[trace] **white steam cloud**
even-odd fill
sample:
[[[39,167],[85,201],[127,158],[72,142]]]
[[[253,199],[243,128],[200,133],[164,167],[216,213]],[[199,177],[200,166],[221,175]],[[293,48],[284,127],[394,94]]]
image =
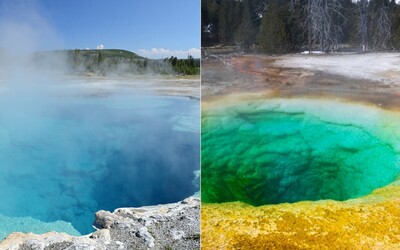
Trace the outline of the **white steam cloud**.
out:
[[[43,49],[52,49],[58,47],[62,47],[56,31],[43,15],[39,14],[41,12],[39,6],[35,4],[35,1],[14,1],[6,0],[0,2],[0,32],[1,36],[0,43],[0,47],[14,54],[29,53]]]
[[[98,50],[103,50],[104,49],[104,45],[102,44],[99,45],[95,48]]]

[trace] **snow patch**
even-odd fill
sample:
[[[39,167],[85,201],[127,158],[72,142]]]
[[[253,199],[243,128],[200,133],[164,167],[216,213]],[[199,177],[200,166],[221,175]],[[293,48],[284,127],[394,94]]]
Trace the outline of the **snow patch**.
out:
[[[311,54],[325,54],[325,52],[321,51],[311,51]],[[304,51],[302,52],[300,53],[302,54],[310,54],[310,51]]]

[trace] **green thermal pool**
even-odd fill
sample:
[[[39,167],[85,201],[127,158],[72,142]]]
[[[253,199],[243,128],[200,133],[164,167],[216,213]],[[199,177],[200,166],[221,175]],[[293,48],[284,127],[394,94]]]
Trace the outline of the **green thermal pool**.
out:
[[[228,104],[210,105],[202,110],[202,201],[206,203],[240,201],[255,205],[273,204],[309,200],[331,199],[340,201],[362,196],[370,193],[377,188],[390,184],[396,179],[400,171],[400,113],[388,111],[371,106],[334,100],[316,99],[282,99],[275,98],[264,100],[243,100]]]

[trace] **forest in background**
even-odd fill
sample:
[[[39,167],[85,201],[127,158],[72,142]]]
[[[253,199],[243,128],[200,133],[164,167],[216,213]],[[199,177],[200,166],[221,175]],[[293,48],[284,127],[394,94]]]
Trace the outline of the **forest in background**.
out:
[[[200,75],[200,59],[194,58],[190,55],[185,59],[180,59],[172,56],[168,58],[160,59],[151,59],[140,56],[130,51],[117,49],[85,50],[76,49],[73,50],[43,51],[34,53],[34,60],[36,65],[43,68],[52,69],[58,68],[67,71],[67,73],[79,75],[90,73],[104,76],[111,75],[142,74],[182,75]],[[65,64],[60,63],[60,61],[65,62]],[[0,59],[1,57],[1,49],[0,51]]]
[[[201,12],[202,32],[202,47],[221,45],[226,46],[232,46],[245,51],[257,51],[269,53],[283,53],[310,50],[327,52],[338,51],[371,51],[394,50],[400,49],[400,5],[394,0],[261,0],[202,0]]]

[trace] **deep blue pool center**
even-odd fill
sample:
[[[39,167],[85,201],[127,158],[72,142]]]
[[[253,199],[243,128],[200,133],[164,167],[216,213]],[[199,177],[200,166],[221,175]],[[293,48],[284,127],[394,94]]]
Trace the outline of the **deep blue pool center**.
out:
[[[45,100],[27,98],[19,100],[4,98],[0,100],[0,198],[0,235],[1,239],[14,231],[41,233],[52,231],[66,232],[74,235],[87,234],[93,230],[94,213],[100,209],[112,211],[116,208],[159,204],[178,201],[195,193],[200,188],[196,184],[194,172],[199,169],[199,101],[183,97],[171,97],[156,95],[120,94],[111,95],[75,96],[64,97],[54,96]]]

